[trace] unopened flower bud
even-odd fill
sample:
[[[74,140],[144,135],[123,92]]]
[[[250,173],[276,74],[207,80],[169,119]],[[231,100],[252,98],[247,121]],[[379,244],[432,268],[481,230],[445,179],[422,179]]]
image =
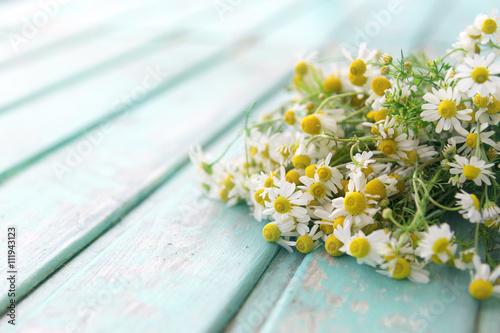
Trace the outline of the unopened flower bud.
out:
[[[392,209],[388,208],[385,208],[382,212],[382,217],[385,219],[389,219],[393,217],[393,213]]]
[[[384,54],[380,59],[380,61],[383,65],[387,65],[391,63],[393,58],[392,57],[392,56],[388,54]]]
[[[381,74],[384,75],[388,75],[390,72],[390,68],[388,66],[385,66],[381,67]]]
[[[404,70],[408,73],[410,72],[412,68],[412,64],[409,62],[405,62],[404,65]]]

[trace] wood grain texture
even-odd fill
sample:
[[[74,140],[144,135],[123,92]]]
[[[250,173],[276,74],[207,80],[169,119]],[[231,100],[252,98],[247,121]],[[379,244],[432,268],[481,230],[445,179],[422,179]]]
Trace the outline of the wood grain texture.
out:
[[[95,36],[108,33],[119,28],[116,24],[122,24],[124,20],[132,20],[139,15],[156,0],[147,0],[139,2],[134,0],[123,0],[117,8],[115,0],[107,0],[69,1],[65,4],[61,1],[29,1],[3,1],[0,10],[0,54],[0,68],[35,56],[40,57],[42,53],[54,53],[64,44],[70,43],[75,45],[83,39],[88,40]]]
[[[95,37],[92,41],[66,47],[39,59],[33,59],[18,63],[3,69],[0,78],[0,89],[9,91],[9,94],[0,95],[0,111],[8,110],[72,83],[87,78],[95,73],[104,71],[118,64],[128,61],[157,48],[164,41],[175,38],[188,31],[212,22],[213,14],[210,7],[206,5],[189,5],[182,3],[169,1],[165,2],[158,1],[147,7],[147,11],[141,16],[132,16],[136,18],[111,33]],[[144,16],[148,17],[148,21],[144,21]]]
[[[266,10],[262,10],[263,2],[254,3],[248,10],[242,10],[224,21],[214,20],[213,24],[186,36],[180,41],[168,43],[144,56],[136,58],[130,62],[96,75],[88,79],[62,89],[0,115],[0,140],[9,143],[0,147],[0,180],[24,168],[47,154],[109,121],[124,114],[137,110],[140,104],[213,66],[234,56],[235,52],[241,52],[252,47],[254,43],[263,37],[259,32],[274,27],[280,15],[297,15],[299,7],[290,5],[295,1],[281,1],[264,6]],[[26,133],[37,133],[37,136],[26,136]],[[250,17],[242,23],[243,17]],[[75,99],[81,102],[74,103]],[[35,114],[33,108],[38,110]]]
[[[324,27],[325,34],[317,34],[312,39],[309,34],[299,35],[308,39],[300,40],[300,44],[311,48],[320,45],[332,23],[322,19],[324,26],[313,26],[312,22],[327,14],[319,7],[276,30],[252,49],[198,76],[197,80],[185,83],[164,96],[160,96],[142,107],[140,112],[135,112],[111,125],[112,133],[106,133],[103,141],[63,178],[63,182],[58,181],[51,167],[54,162],[64,161],[68,152],[62,151],[54,154],[26,171],[21,175],[5,182],[0,191],[0,199],[3,203],[3,219],[18,226],[20,233],[20,250],[25,256],[20,268],[23,273],[18,288],[19,294],[24,295],[56,269],[112,225],[174,173],[185,160],[187,146],[195,142],[206,141],[232,123],[237,111],[268,94],[282,85],[293,63],[293,48],[286,36],[297,36],[297,31],[308,27],[313,31]],[[206,88],[195,98],[190,97],[201,86]],[[22,209],[22,202],[31,202],[29,211]],[[7,298],[2,298],[1,302],[3,307]],[[76,147],[84,141],[76,142]],[[267,59],[263,65],[261,59]]]

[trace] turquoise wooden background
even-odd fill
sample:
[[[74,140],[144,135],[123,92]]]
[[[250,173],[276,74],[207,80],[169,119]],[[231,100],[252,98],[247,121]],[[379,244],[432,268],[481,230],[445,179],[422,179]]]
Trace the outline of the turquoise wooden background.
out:
[[[0,332],[360,332],[500,332],[499,301],[476,302],[467,293],[468,276],[446,267],[434,267],[430,285],[390,280],[346,257],[331,258],[322,249],[308,255],[289,254],[260,237],[262,225],[254,221],[245,206],[228,208],[201,195],[186,150],[197,141],[213,153],[221,151],[242,125],[243,110],[256,100],[259,114],[288,99],[282,88],[291,77],[294,62],[301,51],[321,50],[325,54],[338,55],[341,46],[355,45],[361,40],[394,55],[421,47],[433,54],[446,50],[475,15],[499,5],[496,1],[343,1],[255,0],[173,1],[149,0],[33,1],[0,1],[0,202],[1,248],[6,249],[6,225],[18,226],[19,278],[17,284],[18,314],[16,327],[10,326],[2,311]],[[0,259],[0,304],[3,310],[7,304],[6,259]]]

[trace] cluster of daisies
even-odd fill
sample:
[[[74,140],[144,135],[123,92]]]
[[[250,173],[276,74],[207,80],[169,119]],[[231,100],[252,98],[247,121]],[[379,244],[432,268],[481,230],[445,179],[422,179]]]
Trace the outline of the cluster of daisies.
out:
[[[432,262],[471,271],[470,294],[481,300],[500,294],[499,236],[500,218],[498,177],[500,157],[500,62],[494,60],[500,55],[500,16],[494,10],[490,16],[480,15],[460,36],[453,49],[441,58],[430,60],[420,54],[395,59],[361,44],[357,53],[341,50],[346,60],[332,64],[319,62],[314,53],[297,62],[291,89],[295,92],[290,102],[263,116],[259,123],[247,124],[243,130],[244,148],[242,155],[229,161],[211,160],[198,147],[191,150],[191,159],[198,165],[203,187],[208,195],[232,205],[241,202],[247,203],[257,221],[266,221],[263,231],[263,238],[287,249],[308,253],[322,247],[332,256],[348,255],[356,258],[357,262],[375,267],[378,272],[392,278],[424,283],[429,281],[428,264]],[[469,223],[460,223],[458,213]]]

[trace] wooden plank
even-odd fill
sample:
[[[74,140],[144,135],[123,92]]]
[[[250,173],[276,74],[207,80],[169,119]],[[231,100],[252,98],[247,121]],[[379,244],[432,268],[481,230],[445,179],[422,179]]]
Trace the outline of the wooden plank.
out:
[[[165,41],[180,37],[185,32],[214,22],[212,11],[208,12],[206,5],[191,6],[185,7],[182,3],[157,1],[153,6],[148,7],[148,14],[137,18],[114,33],[102,36],[98,36],[90,42],[76,46],[71,45],[65,49],[51,54],[47,57],[19,63],[2,70],[0,77],[0,89],[10,93],[0,95],[0,111],[6,111],[50,92],[111,68],[116,65],[132,60],[138,56],[146,54],[161,47]],[[148,21],[141,23],[147,17]]]
[[[473,332],[475,323],[475,311],[478,305],[468,294],[467,289],[469,278],[466,272],[457,272],[455,268],[442,267],[432,270],[431,282],[427,285],[416,284],[406,280],[397,281],[375,273],[373,268],[363,265],[359,265],[350,257],[333,258],[324,251],[318,251],[313,254],[307,255],[264,326],[260,332],[284,332],[288,331],[329,332],[333,328],[346,332],[355,332],[364,331],[369,327],[371,332],[448,332]]]
[[[179,83],[232,56],[235,49],[240,51],[253,45],[247,41],[251,38],[258,40],[259,31],[270,29],[276,25],[278,15],[297,15],[297,8],[291,5],[296,1],[283,1],[265,5],[266,11],[256,4],[247,10],[242,10],[221,23],[189,35],[182,39],[182,43],[174,43],[151,54],[146,57],[142,57],[109,71],[97,74],[88,80],[70,86],[19,107],[15,111],[0,114],[0,140],[10,144],[0,146],[0,180],[24,168],[47,154],[107,122],[114,118],[135,110],[138,105]],[[80,103],[73,103],[90,94],[93,96]],[[40,135],[26,137],[25,133],[36,133]],[[250,17],[242,22],[241,17]],[[219,37],[225,31],[224,39]]]
[[[0,190],[0,200],[3,204],[3,220],[18,226],[20,232],[19,245],[24,258],[19,269],[22,273],[18,287],[20,297],[26,294],[50,274],[114,224],[173,174],[183,162],[186,156],[184,150],[191,143],[206,140],[231,125],[237,110],[264,96],[283,84],[283,78],[287,77],[294,60],[292,55],[295,44],[290,45],[290,37],[296,38],[297,32],[305,27],[318,34],[309,34],[306,40],[293,40],[309,48],[320,45],[332,24],[321,7],[310,12],[310,5],[301,4],[303,17],[296,17],[292,20],[285,20],[287,25],[275,31],[253,49],[201,75],[197,79],[173,89],[168,95],[162,96],[141,107],[141,112],[136,112],[117,121],[100,145],[96,146],[68,176],[65,183],[60,183],[50,167],[50,163],[65,160],[66,152],[56,153],[30,168],[21,175],[5,182]],[[188,99],[200,86],[205,87],[194,99]],[[22,203],[30,202],[30,211],[22,209]],[[3,308],[8,300],[0,297],[0,304]],[[164,112],[169,105],[175,112]],[[327,4],[322,7],[330,8],[338,5]],[[260,62],[263,58],[268,61],[264,64]],[[206,124],[212,124],[210,128],[206,129]]]
[[[133,22],[142,12],[147,12],[150,5],[158,0],[147,0],[139,2],[134,0],[128,0],[120,1],[120,6],[116,6],[116,0],[84,1],[71,1],[65,4],[54,1],[46,1],[26,1],[19,7],[19,1],[10,1],[17,6],[0,10],[0,27],[0,68],[25,60],[30,57],[40,57],[49,52],[55,52],[63,45],[74,45],[117,30],[116,24],[125,20]]]

